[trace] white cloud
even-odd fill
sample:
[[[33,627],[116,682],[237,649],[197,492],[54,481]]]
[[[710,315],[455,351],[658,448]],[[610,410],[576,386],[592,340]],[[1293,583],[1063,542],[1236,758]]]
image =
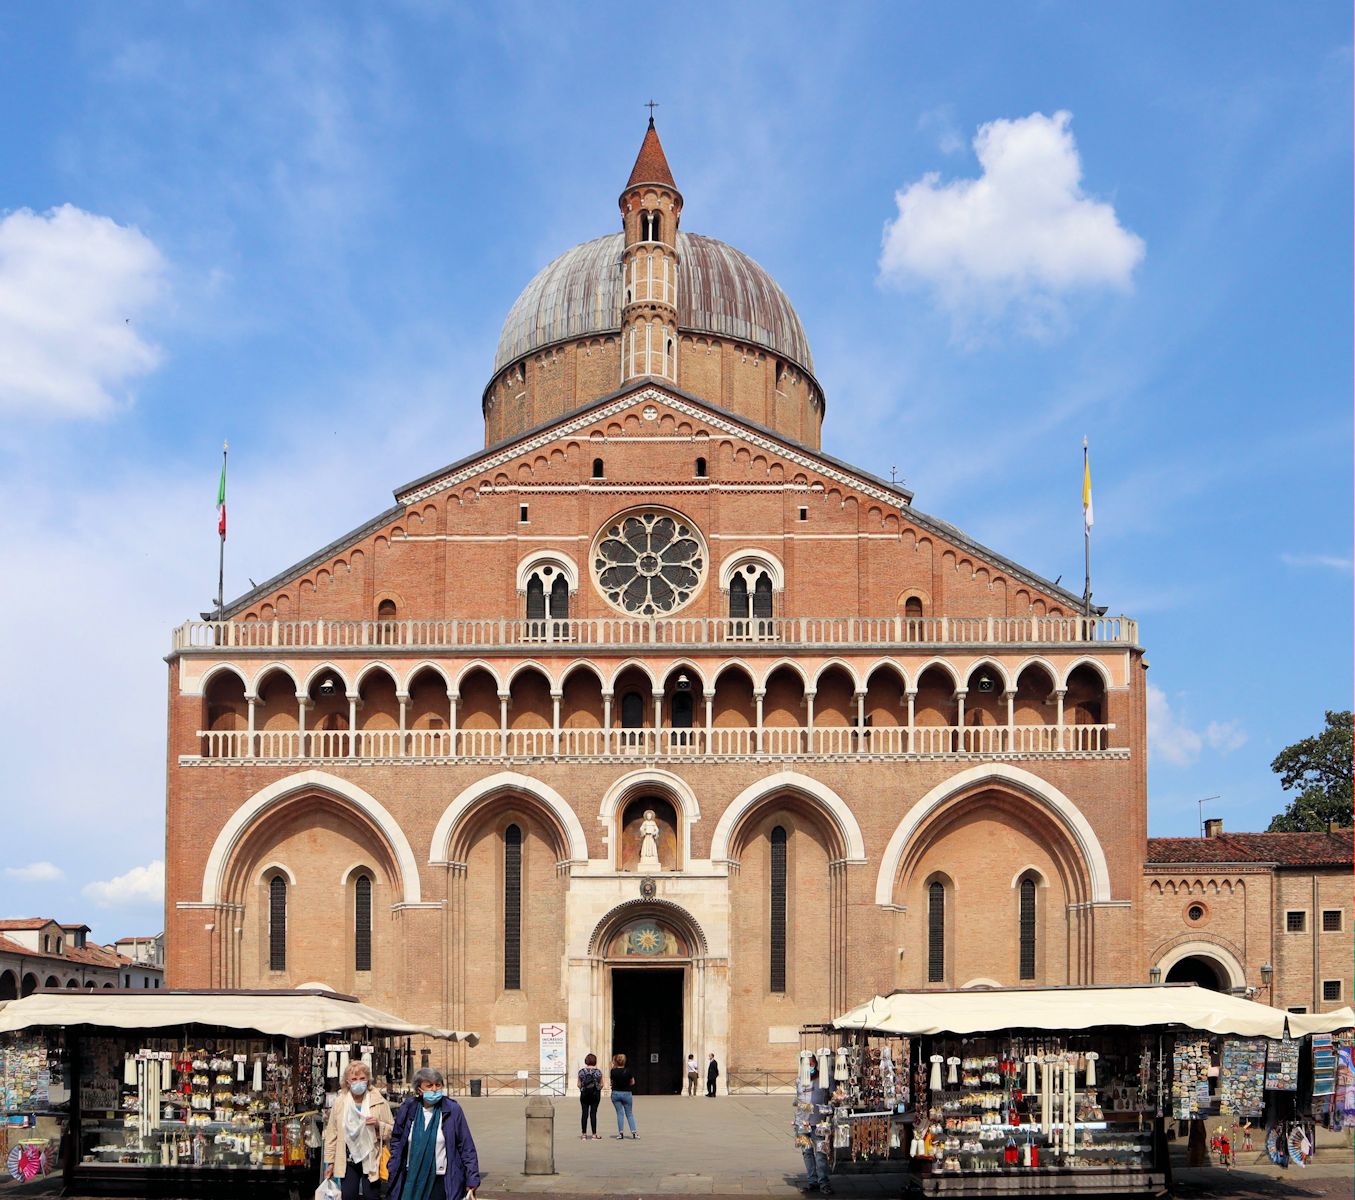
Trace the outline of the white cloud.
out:
[[[1204,737],[1210,747],[1224,754],[1230,753],[1240,748],[1247,741],[1247,735],[1236,721],[1218,722],[1214,721],[1209,723],[1205,730]]]
[[[23,883],[36,883],[57,882],[64,878],[64,872],[58,867],[48,861],[38,861],[21,867],[9,867],[4,870],[5,876]]]
[[[1279,560],[1286,565],[1297,567],[1317,567],[1350,572],[1355,564],[1350,557],[1320,554],[1300,554],[1282,553]]]
[[[1081,189],[1082,165],[1070,127],[1071,114],[1063,110],[1049,117],[1037,112],[1014,120],[996,120],[980,126],[973,143],[983,173],[977,178],[944,182],[932,171],[895,194],[898,216],[886,224],[879,267],[882,280],[900,285],[921,284],[934,288],[943,306],[959,319],[1015,312],[1028,333],[1043,333],[1061,317],[1063,296],[1073,291],[1097,288],[1127,289],[1146,248],[1142,239],[1122,227],[1111,204],[1089,198]]]
[[[0,218],[0,411],[55,417],[94,417],[110,411],[125,395],[126,385],[156,368],[162,358],[159,349],[143,339],[135,322],[158,305],[164,295],[166,262],[154,243],[138,230],[67,204],[40,215],[22,208]]]
[[[1192,727],[1185,718],[1173,710],[1165,691],[1149,683],[1146,698],[1148,744],[1150,754],[1160,756],[1173,765],[1183,767],[1192,765],[1199,757],[1205,746],[1221,754],[1228,754],[1240,748],[1247,740],[1246,733],[1237,721],[1211,721],[1202,733]]]
[[[139,866],[109,880],[92,882],[82,889],[84,895],[100,907],[111,907],[129,905],[161,905],[164,898],[164,864],[162,860],[156,860],[145,866]]]

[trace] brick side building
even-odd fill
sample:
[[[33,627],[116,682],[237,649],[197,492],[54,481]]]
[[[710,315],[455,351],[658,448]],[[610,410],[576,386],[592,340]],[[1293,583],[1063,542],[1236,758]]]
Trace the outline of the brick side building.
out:
[[[798,1027],[893,987],[1133,982],[1147,979],[1146,883],[1145,664],[1134,620],[1081,611],[1080,599],[915,507],[911,493],[822,453],[826,406],[803,329],[786,295],[754,261],[716,240],[679,230],[683,202],[652,124],[620,201],[621,231],[568,251],[533,279],[508,315],[485,395],[486,449],[398,488],[392,508],[229,605],[222,621],[189,622],[176,631],[169,661],[167,951],[172,985],[246,987],[323,983],[424,1022],[481,1031],[476,1074],[537,1068],[536,1024],[567,1023],[570,1060],[624,1049],[641,1067],[641,1090],[675,1087],[685,1053],[716,1052],[728,1074],[785,1068]]]

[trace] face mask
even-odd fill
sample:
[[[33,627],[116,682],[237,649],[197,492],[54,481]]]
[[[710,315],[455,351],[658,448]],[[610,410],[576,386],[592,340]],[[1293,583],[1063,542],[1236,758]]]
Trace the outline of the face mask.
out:
[[[425,1104],[436,1104],[440,1102],[444,1094],[441,1090],[430,1090],[422,1093],[422,1099]]]
[[[356,1096],[363,1096],[367,1090],[369,1084],[365,1081],[358,1080],[350,1082],[349,1088],[351,1093]]]

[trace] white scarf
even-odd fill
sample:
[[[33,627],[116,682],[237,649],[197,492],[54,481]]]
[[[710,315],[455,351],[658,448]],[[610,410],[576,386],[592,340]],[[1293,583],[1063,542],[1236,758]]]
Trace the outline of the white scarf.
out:
[[[377,1173],[379,1166],[379,1145],[375,1128],[366,1123],[366,1111],[349,1092],[345,1091],[343,1101],[345,1105],[342,1118],[345,1143],[349,1157],[356,1163],[361,1163],[364,1172],[369,1177]],[[371,1103],[372,1095],[370,1089],[363,1098],[365,1103]]]

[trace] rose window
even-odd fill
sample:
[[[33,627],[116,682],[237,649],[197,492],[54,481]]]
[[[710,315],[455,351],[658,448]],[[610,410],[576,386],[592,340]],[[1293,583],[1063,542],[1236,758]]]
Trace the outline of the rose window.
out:
[[[663,512],[643,512],[626,515],[613,522],[598,536],[594,554],[594,570],[597,583],[609,602],[627,612],[646,616],[672,612],[688,603],[702,582],[705,565],[705,552],[700,536],[694,527],[678,516]]]

